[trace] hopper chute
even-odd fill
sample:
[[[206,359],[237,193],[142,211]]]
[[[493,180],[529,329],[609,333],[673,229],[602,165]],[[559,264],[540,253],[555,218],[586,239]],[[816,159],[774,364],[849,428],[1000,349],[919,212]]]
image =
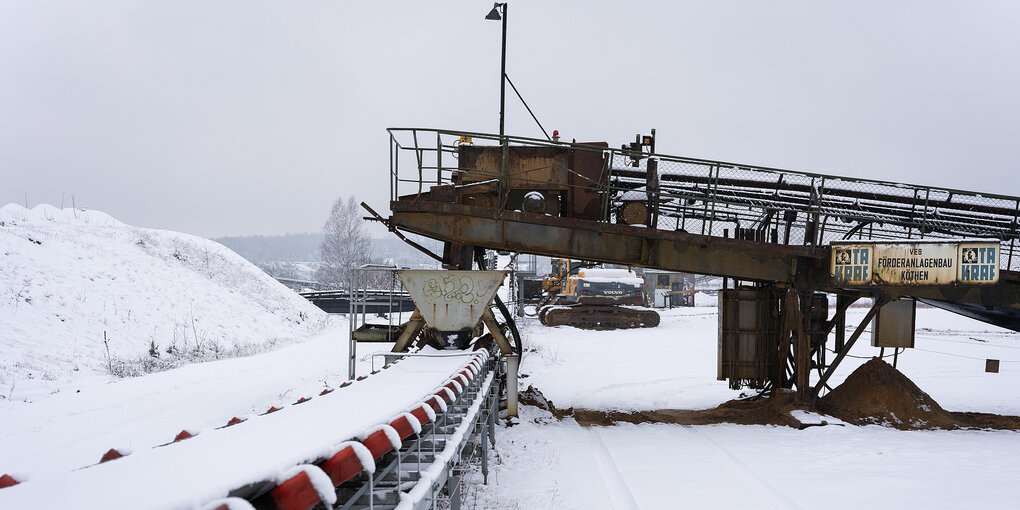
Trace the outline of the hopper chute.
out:
[[[423,318],[430,327],[439,332],[454,332],[472,328],[478,323],[506,276],[508,271],[446,270],[399,270],[398,274]]]
[[[497,290],[507,276],[507,271],[447,270],[399,270],[398,274],[416,306],[416,310],[411,320],[412,328],[406,328],[393,349],[397,352],[407,348],[410,337],[417,335],[415,321],[423,321],[444,344],[446,348],[465,349],[473,336],[472,332],[480,320],[488,325],[492,314],[487,310]]]

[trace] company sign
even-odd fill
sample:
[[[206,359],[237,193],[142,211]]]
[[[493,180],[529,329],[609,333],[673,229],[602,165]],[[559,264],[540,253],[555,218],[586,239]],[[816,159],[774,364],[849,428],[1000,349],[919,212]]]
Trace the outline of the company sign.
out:
[[[999,244],[995,242],[976,242],[932,243],[920,242],[916,243],[833,243],[830,270],[830,276],[837,285],[855,286],[874,285],[941,285],[954,283],[969,284],[992,284],[998,282],[999,254]]]

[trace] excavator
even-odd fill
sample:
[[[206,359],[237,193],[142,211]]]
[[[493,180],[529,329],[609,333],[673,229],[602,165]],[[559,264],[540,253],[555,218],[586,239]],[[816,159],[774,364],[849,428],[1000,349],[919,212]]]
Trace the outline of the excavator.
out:
[[[538,318],[543,325],[550,326],[565,325],[583,329],[607,330],[657,326],[661,320],[657,312],[644,308],[644,281],[628,269],[613,269],[594,267],[594,264],[553,258],[551,273],[543,279],[544,296],[538,307]]]

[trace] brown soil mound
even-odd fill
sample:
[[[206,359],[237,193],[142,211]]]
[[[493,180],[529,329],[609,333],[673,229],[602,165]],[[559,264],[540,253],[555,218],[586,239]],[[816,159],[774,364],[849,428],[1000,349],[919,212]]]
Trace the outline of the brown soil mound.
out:
[[[784,391],[774,397],[751,400],[734,400],[726,402],[715,408],[703,410],[690,410],[668,409],[633,412],[592,410],[575,408],[559,409],[536,388],[531,386],[519,393],[520,403],[548,410],[559,419],[572,417],[580,424],[585,426],[598,425],[608,426],[619,422],[638,423],[666,423],[688,425],[698,425],[722,423],[782,425],[802,428],[807,427],[789,415],[791,410],[804,407],[795,405],[793,392]]]
[[[780,425],[801,428],[806,427],[791,416],[789,412],[799,407],[794,404],[794,393],[782,392],[772,397],[753,400],[732,400],[724,403],[715,408],[703,410],[688,410],[668,409],[632,412],[608,411],[598,411],[582,409],[570,409],[566,414],[571,414],[580,425],[611,425],[618,422],[639,423],[664,423],[688,425],[701,425],[722,423],[770,425]]]
[[[524,405],[528,405],[551,411],[556,410],[552,403],[552,402],[546,399],[543,393],[530,384],[526,390],[519,392],[518,397],[519,402]]]
[[[978,413],[949,412],[944,409],[903,374],[880,359],[874,358],[857,369],[839,386],[816,402],[817,410],[855,424],[880,424],[894,427],[901,430],[924,429],[988,428],[1020,430],[1020,417]]]
[[[817,408],[822,412],[855,424],[880,424],[902,429],[955,428],[958,424],[955,418],[899,371],[880,359],[873,358],[853,372],[842,384],[816,402]]]

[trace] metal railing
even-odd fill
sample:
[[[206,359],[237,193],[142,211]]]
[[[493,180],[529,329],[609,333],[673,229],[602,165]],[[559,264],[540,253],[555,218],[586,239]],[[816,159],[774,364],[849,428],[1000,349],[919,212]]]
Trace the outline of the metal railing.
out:
[[[489,449],[494,447],[500,387],[506,376],[505,366],[494,356],[490,356],[481,369],[447,407],[445,412],[438,413],[434,422],[423,424],[421,432],[404,441],[401,447],[377,462],[377,470],[337,489],[337,503],[332,507],[341,510],[388,510],[400,506],[417,510],[434,510],[438,508],[459,509],[462,495],[463,473],[472,464],[478,463],[484,475],[488,474]],[[391,354],[399,359],[401,354]]]
[[[371,280],[372,275],[389,273],[389,291],[385,294],[386,304],[387,335],[392,337],[392,342],[397,339],[392,334],[394,327],[394,312],[397,312],[396,319],[398,325],[403,322],[401,306],[394,307],[395,298],[398,302],[400,297],[406,294],[406,290],[396,273],[401,267],[376,264],[364,264],[353,270],[348,284],[349,292],[349,306],[348,315],[349,333],[348,380],[356,379],[357,343],[354,332],[362,325],[368,325],[368,310],[370,301],[377,300],[380,296],[378,289],[372,289]]]
[[[1020,245],[1017,241],[1020,212],[1020,197],[818,174],[692,158],[636,152],[618,148],[602,148],[564,142],[463,131],[416,128],[390,128],[390,199],[427,192],[432,185],[456,184],[455,176],[471,174],[470,183],[494,179],[500,204],[508,191],[506,164],[497,172],[458,166],[458,147],[467,137],[476,145],[502,146],[505,163],[509,149],[517,146],[569,148],[578,151],[602,153],[604,178],[596,182],[578,178],[573,186],[598,193],[603,199],[600,221],[617,223],[621,207],[631,201],[654,202],[658,213],[649,227],[723,237],[737,237],[784,244],[825,245],[836,240],[906,240],[995,239],[1000,241],[1002,268],[1020,270]],[[528,183],[527,171],[518,170],[513,177],[516,186]],[[649,179],[649,161],[654,159],[653,178]]]

